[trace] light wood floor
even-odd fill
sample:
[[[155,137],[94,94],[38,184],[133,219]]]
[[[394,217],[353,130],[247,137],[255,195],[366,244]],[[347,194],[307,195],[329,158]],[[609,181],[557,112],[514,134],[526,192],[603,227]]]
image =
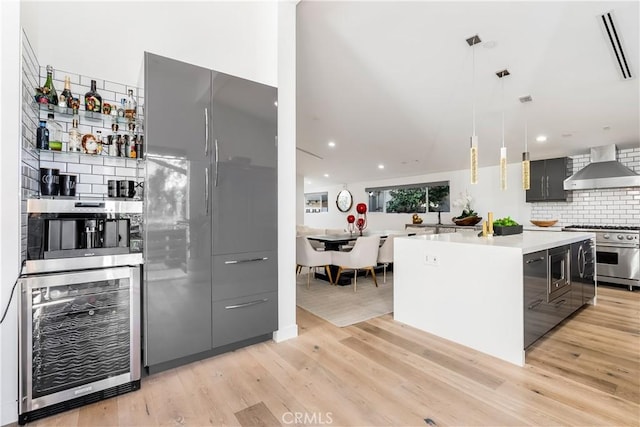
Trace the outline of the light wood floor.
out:
[[[283,343],[264,343],[145,378],[141,390],[35,422],[30,425],[46,426],[265,425],[293,424],[348,426],[406,425],[455,425],[520,426],[525,425],[640,426],[640,292],[629,292],[623,289],[600,287],[598,306],[588,306],[540,341],[528,352],[526,367],[520,368],[397,323],[388,315],[345,328],[338,328],[302,310],[298,310],[299,337]]]

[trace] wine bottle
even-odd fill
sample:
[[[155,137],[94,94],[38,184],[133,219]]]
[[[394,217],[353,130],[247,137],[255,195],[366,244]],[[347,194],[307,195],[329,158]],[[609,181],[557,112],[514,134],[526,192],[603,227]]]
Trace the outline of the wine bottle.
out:
[[[124,113],[126,118],[129,120],[134,120],[136,115],[137,105],[137,104],[133,95],[133,90],[129,89],[128,92],[128,96],[126,100]]]
[[[46,68],[47,73],[47,77],[44,86],[40,89],[42,93],[42,96],[38,102],[53,105],[58,105],[58,98],[57,93],[53,84],[52,74],[53,72],[53,68],[51,65],[47,65]]]
[[[72,108],[73,97],[70,88],[70,77],[65,75],[64,89],[59,97],[58,104],[61,107],[65,107]]]
[[[39,123],[39,127],[37,129],[37,137],[36,142],[38,150],[39,149],[45,150],[49,149],[49,131],[46,126],[46,121],[40,119]]]
[[[91,79],[91,90],[85,94],[85,110],[87,111],[102,112],[102,97],[97,93],[96,88],[96,81]]]
[[[81,135],[78,129],[78,119],[74,118],[72,121],[72,128],[69,132],[69,140],[68,151],[75,152],[82,152],[81,139]]]

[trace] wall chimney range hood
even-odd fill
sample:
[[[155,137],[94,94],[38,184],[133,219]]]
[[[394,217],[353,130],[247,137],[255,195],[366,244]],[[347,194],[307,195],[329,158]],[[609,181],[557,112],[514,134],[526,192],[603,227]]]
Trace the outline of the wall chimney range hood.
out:
[[[608,145],[591,148],[591,163],[565,180],[564,181],[564,190],[596,189],[605,188],[640,187],[640,175],[625,166],[616,160],[616,145]]]

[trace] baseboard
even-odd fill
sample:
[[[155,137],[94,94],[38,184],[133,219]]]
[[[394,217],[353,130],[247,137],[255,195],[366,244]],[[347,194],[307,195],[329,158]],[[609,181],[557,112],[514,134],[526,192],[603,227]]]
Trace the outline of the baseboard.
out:
[[[287,327],[279,329],[273,333],[273,340],[278,343],[294,338],[298,336],[298,327],[296,323]]]
[[[0,411],[1,418],[0,419],[0,426],[5,427],[13,427],[17,426],[18,416],[17,400],[3,402]]]

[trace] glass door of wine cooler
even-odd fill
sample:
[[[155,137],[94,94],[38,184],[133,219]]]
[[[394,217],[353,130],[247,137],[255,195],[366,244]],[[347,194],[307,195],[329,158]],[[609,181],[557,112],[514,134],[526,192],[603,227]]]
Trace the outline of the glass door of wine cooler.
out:
[[[20,410],[21,414],[132,382],[140,379],[140,331],[139,318],[140,296],[140,267],[117,267],[111,268],[32,276],[21,278],[20,327]]]

